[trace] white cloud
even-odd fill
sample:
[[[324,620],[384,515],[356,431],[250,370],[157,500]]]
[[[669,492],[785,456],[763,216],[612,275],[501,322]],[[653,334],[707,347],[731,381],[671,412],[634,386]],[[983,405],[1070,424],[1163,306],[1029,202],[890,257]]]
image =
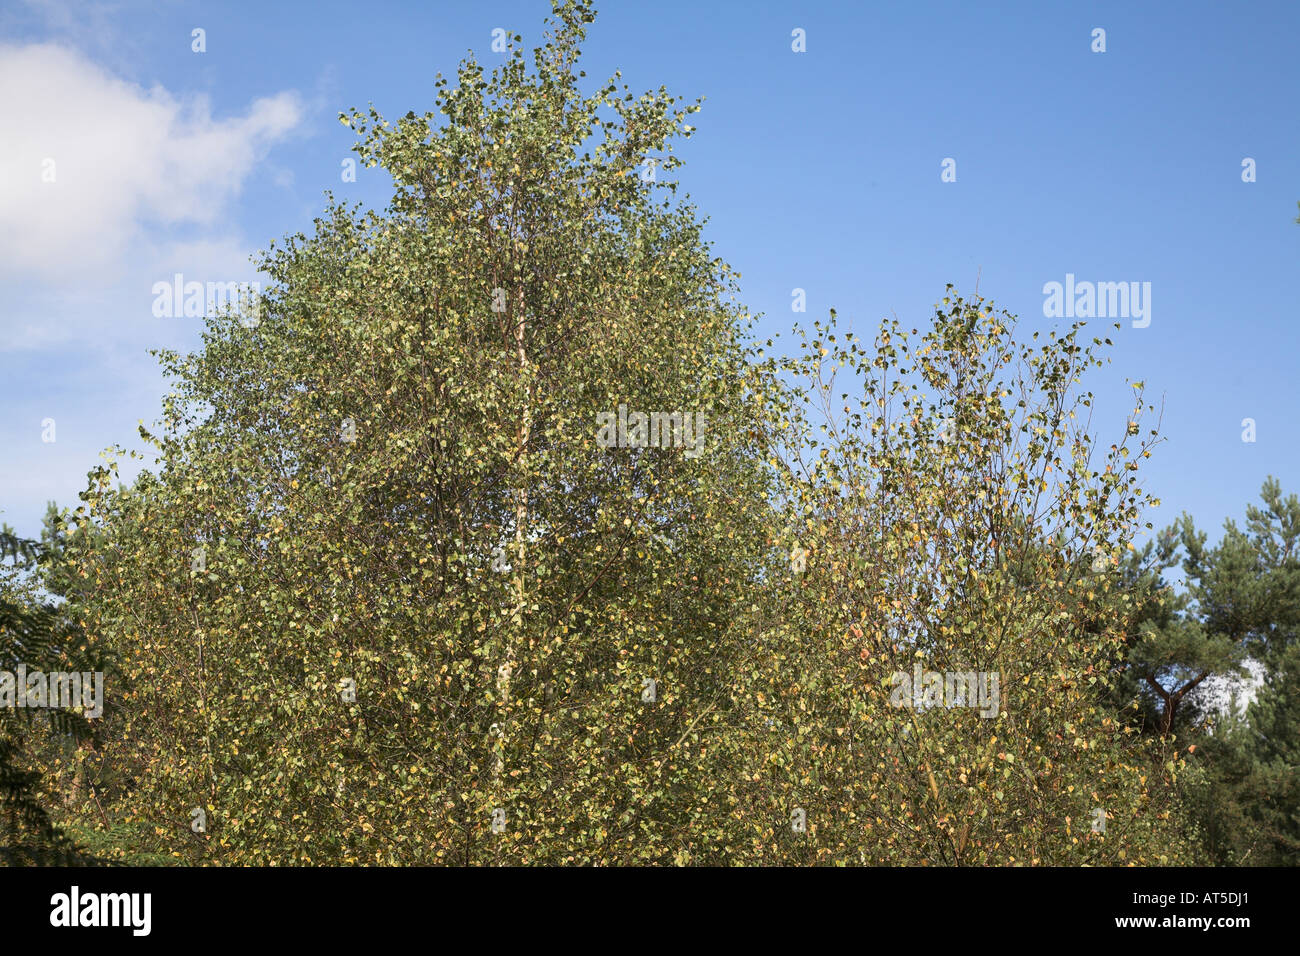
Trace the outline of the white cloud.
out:
[[[29,279],[84,280],[87,270],[112,268],[140,239],[156,238],[149,229],[188,223],[218,225],[227,206],[268,148],[300,123],[303,112],[298,96],[290,91],[253,101],[242,116],[214,120],[206,97],[178,98],[159,86],[147,90],[113,76],[74,50],[49,43],[24,46],[0,45],[0,119],[6,139],[0,153],[0,274],[19,274]],[[46,160],[53,160],[54,183],[42,181]]]
[[[1192,692],[1202,709],[1223,715],[1234,714],[1243,718],[1249,705],[1254,702],[1266,676],[1266,670],[1262,662],[1248,658],[1245,663],[1248,674],[1240,676],[1213,675]]]
[[[108,274],[88,280],[8,283],[0,319],[0,356],[11,351],[46,350],[71,346],[93,353],[129,349],[145,361],[147,348],[157,346],[177,347],[180,343],[193,344],[202,324],[199,319],[160,319],[153,316],[154,282],[172,282],[174,274],[181,273],[187,282],[268,282],[249,259],[251,250],[240,238],[225,233],[202,239],[152,241],[142,236]]]

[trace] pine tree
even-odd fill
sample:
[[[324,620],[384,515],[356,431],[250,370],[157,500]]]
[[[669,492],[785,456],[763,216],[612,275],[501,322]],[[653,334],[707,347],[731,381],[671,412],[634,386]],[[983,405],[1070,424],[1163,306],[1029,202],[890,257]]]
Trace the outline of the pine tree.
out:
[[[1155,732],[1174,735],[1197,752],[1197,771],[1185,781],[1184,794],[1199,824],[1201,838],[1211,858],[1220,864],[1295,865],[1300,847],[1300,711],[1296,702],[1300,691],[1300,497],[1282,495],[1280,484],[1270,477],[1261,489],[1262,507],[1249,505],[1244,529],[1229,519],[1219,544],[1210,548],[1187,514],[1163,538],[1177,543],[1187,585],[1149,616],[1131,650],[1130,668],[1148,687],[1148,705],[1157,717]],[[1210,677],[1239,678],[1247,675],[1246,661],[1255,661],[1263,670],[1263,681],[1244,713],[1215,710],[1209,698],[1191,693]]]
[[[45,736],[85,737],[91,733],[86,721],[79,714],[0,707],[0,861],[13,865],[75,864],[84,857],[54,823],[43,799],[43,774],[32,766],[32,751]],[[68,637],[61,627],[56,607],[37,598],[28,582],[18,572],[31,570],[43,554],[37,543],[17,537],[7,525],[0,532],[0,670],[14,674],[20,662],[30,670],[50,671],[63,669],[70,663]]]

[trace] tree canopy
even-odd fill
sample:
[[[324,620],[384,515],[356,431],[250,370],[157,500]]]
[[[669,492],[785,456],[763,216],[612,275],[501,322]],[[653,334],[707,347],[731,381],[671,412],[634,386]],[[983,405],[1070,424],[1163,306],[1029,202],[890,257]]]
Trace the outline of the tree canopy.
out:
[[[890,319],[862,338],[835,314],[797,331],[797,348],[757,338],[734,271],[712,251],[701,215],[669,177],[698,107],[659,90],[634,95],[617,74],[588,93],[579,51],[593,15],[586,2],[557,0],[546,41],[527,55],[518,36],[492,72],[467,59],[453,82],[439,76],[434,110],[387,120],[374,108],[341,113],[362,162],[391,176],[392,199],[382,211],[329,202],[311,230],[270,244],[255,314],[210,314],[196,351],[156,353],[172,383],[157,422],[139,430],[154,458],[130,484],[118,480],[119,447],[92,473],[78,509],[50,514],[40,548],[3,536],[4,548],[46,555],[32,579],[0,575],[0,650],[7,659],[75,661],[112,672],[113,707],[42,734],[0,709],[0,807],[17,847],[72,836],[111,858],[203,864],[551,864],[1112,865],[1295,860],[1299,503],[1270,481],[1260,508],[1212,550],[1188,518],[1139,548],[1155,499],[1139,474],[1160,439],[1140,382],[1124,420],[1096,426],[1087,381],[1112,343],[1082,322],[1041,332],[950,286],[921,330]],[[1268,676],[1247,714],[1215,723],[1195,689],[1256,659]],[[1176,595],[1164,576],[1181,559],[1188,586]]]

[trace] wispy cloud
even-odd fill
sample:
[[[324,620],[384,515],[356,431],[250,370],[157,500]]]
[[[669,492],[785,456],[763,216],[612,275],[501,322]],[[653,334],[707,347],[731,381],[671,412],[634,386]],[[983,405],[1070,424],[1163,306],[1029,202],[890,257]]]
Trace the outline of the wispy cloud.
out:
[[[0,154],[0,272],[65,282],[93,271],[113,269],[150,231],[182,224],[219,225],[229,203],[269,148],[298,125],[304,112],[297,93],[285,92],[254,100],[242,115],[214,119],[205,96],[179,97],[158,86],[148,90],[112,75],[71,48],[50,44],[0,47],[0,118],[6,130],[6,147]]]

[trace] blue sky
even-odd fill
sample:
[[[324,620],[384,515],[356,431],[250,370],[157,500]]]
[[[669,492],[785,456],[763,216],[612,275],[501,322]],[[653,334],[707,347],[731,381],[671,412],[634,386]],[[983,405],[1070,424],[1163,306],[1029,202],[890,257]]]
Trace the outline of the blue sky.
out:
[[[1188,510],[1213,537],[1225,516],[1240,516],[1269,473],[1300,493],[1296,292],[1300,284],[1300,124],[1295,120],[1300,3],[1021,3],[679,2],[598,4],[583,63],[592,85],[619,68],[633,90],[660,87],[705,102],[693,139],[678,146],[680,182],[707,217],[714,250],[741,272],[744,298],[768,336],[834,309],[863,334],[888,313],[921,326],[950,281],[1020,315],[1023,330],[1045,328],[1043,283],[1066,280],[1151,283],[1151,325],[1117,332],[1112,366],[1091,378],[1105,435],[1117,435],[1131,402],[1126,380],[1145,380],[1148,399],[1164,402],[1163,443],[1145,467],[1147,486],[1163,500],[1157,527]],[[152,284],[180,272],[198,281],[255,279],[246,256],[286,233],[309,231],[326,191],[381,207],[388,197],[383,173],[361,169],[355,184],[340,181],[353,136],[337,122],[338,111],[372,102],[389,118],[432,108],[434,73],[450,75],[469,49],[488,65],[496,26],[538,43],[549,3],[14,3],[0,4],[0,400],[0,519],[33,534],[48,499],[72,505],[101,449],[114,441],[134,446],[137,420],[154,421],[165,385],[146,349],[196,345],[198,320],[152,316]],[[806,289],[808,314],[791,313],[791,289]],[[206,30],[206,53],[191,52],[193,28]],[[1242,442],[1242,418],[1256,420],[1257,441]],[[956,182],[941,182],[943,159],[956,160]],[[1094,27],[1106,30],[1106,53],[1092,52]],[[1257,182],[1242,182],[1244,158],[1255,159]],[[791,51],[794,29],[806,31],[806,53]],[[56,160],[56,181],[41,181],[44,159]],[[42,441],[44,419],[55,419],[55,442]]]

